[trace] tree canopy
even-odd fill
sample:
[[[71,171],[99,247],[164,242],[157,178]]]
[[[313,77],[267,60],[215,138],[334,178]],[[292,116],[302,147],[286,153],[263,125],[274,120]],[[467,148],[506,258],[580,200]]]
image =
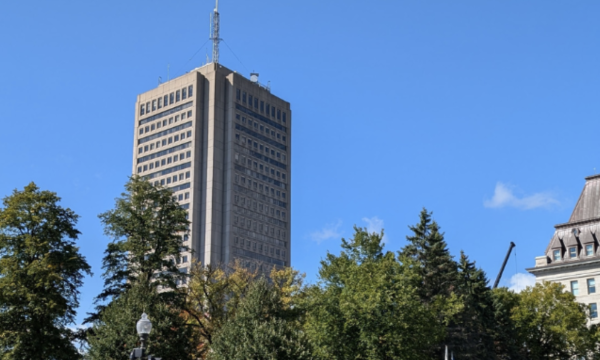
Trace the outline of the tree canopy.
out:
[[[85,274],[91,275],[90,267],[76,245],[76,241],[80,233],[75,226],[79,217],[71,210],[58,205],[60,198],[53,192],[40,190],[33,182],[20,191],[16,190],[11,194],[3,199],[3,206],[0,210],[0,359],[79,359],[79,354],[72,342],[74,334],[67,326],[74,324],[81,288]]]

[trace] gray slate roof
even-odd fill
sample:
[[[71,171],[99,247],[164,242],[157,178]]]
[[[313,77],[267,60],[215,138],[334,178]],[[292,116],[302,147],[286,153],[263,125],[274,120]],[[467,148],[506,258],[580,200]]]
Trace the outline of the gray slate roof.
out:
[[[600,237],[600,175],[585,177],[586,183],[570,218],[567,223],[559,224],[555,225],[555,231],[546,249],[547,266],[556,266],[562,264],[571,264],[588,261],[594,258],[600,258],[599,244],[598,240]],[[569,258],[568,248],[577,246],[577,258]],[[594,251],[592,256],[585,256],[585,245],[592,244]],[[562,259],[558,261],[553,261],[553,250],[560,250]]]

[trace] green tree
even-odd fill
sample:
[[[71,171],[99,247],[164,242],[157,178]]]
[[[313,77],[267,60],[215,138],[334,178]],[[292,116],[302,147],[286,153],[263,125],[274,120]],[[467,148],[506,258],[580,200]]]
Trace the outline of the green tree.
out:
[[[178,270],[176,263],[181,250],[185,249],[182,236],[187,230],[189,223],[186,219],[186,211],[180,207],[169,189],[154,185],[134,176],[126,185],[126,192],[116,200],[115,208],[99,216],[105,227],[105,233],[113,238],[106,251],[103,261],[105,288],[97,298],[97,311],[86,320],[94,325],[89,334],[90,356],[94,359],[125,359],[137,344],[135,325],[144,310],[155,325],[150,337],[150,349],[155,355],[181,359],[187,359],[192,352],[189,340],[189,329],[181,315],[185,301],[185,292],[177,289],[177,282],[188,278]]]
[[[492,296],[494,316],[494,322],[495,326],[492,334],[494,341],[494,351],[498,360],[517,360],[522,359],[520,350],[524,341],[520,340],[512,315],[512,311],[517,307],[519,300],[519,294],[512,291],[505,287],[492,289]]]
[[[355,227],[354,237],[349,240],[342,239],[342,253],[338,256],[329,253],[319,269],[319,283],[307,289],[305,330],[315,347],[316,355],[323,359],[422,359],[422,350],[436,344],[443,334],[436,322],[436,316],[428,305],[422,303],[419,296],[417,267],[412,259],[396,257],[392,252],[383,252],[382,238],[384,234],[370,233],[363,229]]]
[[[244,360],[248,359],[261,360],[304,360],[313,359],[308,341],[303,333],[294,321],[288,321],[287,311],[278,292],[270,286],[265,278],[261,278],[250,285],[248,293],[240,302],[234,318],[226,322],[222,329],[218,332],[212,344],[212,350],[209,356],[210,360]]]
[[[521,351],[523,359],[566,359],[585,356],[592,351],[589,341],[590,337],[590,332],[587,326],[588,315],[586,306],[575,301],[575,297],[569,292],[565,292],[564,286],[559,283],[544,282],[527,288],[520,293],[517,305],[512,309],[511,314],[520,344],[522,344]]]
[[[234,318],[240,303],[245,296],[251,284],[258,274],[249,270],[238,263],[234,263],[228,268],[217,266],[203,266],[197,262],[193,267],[190,276],[189,286],[187,288],[187,302],[182,315],[186,320],[193,332],[190,341],[193,345],[193,355],[205,358],[210,350],[216,334],[226,323]]]
[[[74,323],[82,282],[85,274],[91,274],[90,267],[75,244],[80,233],[75,227],[78,217],[73,211],[58,205],[60,198],[53,192],[40,190],[33,182],[20,191],[16,191],[3,199],[3,207],[0,211],[0,358],[5,359],[76,359],[80,357],[72,342],[74,335],[66,326]]]
[[[460,355],[461,359],[494,359],[493,333],[495,325],[493,302],[492,294],[485,273],[480,269],[476,268],[475,262],[470,262],[467,256],[461,251],[461,256],[458,265],[458,275],[457,290],[463,307],[452,319],[448,328],[448,345],[453,351],[456,356]]]
[[[416,264],[417,280],[416,284],[421,303],[428,305],[432,312],[437,315],[435,321],[445,334],[437,343],[423,349],[422,358],[438,359],[443,356],[445,345],[455,348],[466,349],[466,344],[461,344],[462,330],[457,322],[457,315],[464,310],[464,304],[458,290],[459,281],[458,264],[453,260],[439,226],[432,218],[430,213],[423,208],[419,215],[419,223],[408,228],[414,233],[407,237],[409,244],[403,248],[400,254],[413,260]]]

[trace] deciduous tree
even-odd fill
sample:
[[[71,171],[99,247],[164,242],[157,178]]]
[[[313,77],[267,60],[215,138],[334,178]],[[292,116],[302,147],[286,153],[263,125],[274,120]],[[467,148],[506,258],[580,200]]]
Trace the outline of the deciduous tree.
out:
[[[74,323],[82,282],[85,274],[91,274],[90,267],[76,245],[76,241],[80,233],[75,226],[79,217],[71,210],[58,205],[60,198],[53,192],[40,190],[33,182],[20,191],[16,191],[3,199],[3,206],[0,210],[0,359],[76,359],[80,357],[72,342],[74,335],[68,326]]]

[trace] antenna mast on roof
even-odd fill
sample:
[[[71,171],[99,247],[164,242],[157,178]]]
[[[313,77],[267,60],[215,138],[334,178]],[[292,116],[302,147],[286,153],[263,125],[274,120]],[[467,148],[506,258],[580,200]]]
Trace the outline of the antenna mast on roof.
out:
[[[219,63],[219,43],[222,39],[219,36],[219,32],[220,28],[219,23],[218,0],[216,0],[216,5],[214,11],[212,15],[211,30],[211,36],[209,39],[213,41],[213,46],[212,61],[215,63]]]

